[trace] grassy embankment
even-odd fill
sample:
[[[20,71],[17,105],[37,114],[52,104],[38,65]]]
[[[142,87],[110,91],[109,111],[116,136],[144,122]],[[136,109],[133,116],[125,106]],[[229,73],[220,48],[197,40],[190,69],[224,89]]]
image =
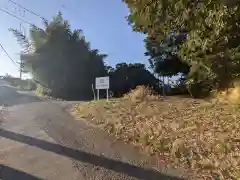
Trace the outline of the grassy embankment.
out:
[[[148,89],[141,87],[124,96],[123,98],[112,100],[108,102],[104,100],[80,103],[73,108],[73,115],[78,119],[84,119],[102,128],[112,135],[138,147],[148,154],[154,155],[157,157],[165,157],[165,163],[170,167],[186,169],[193,173],[193,179],[240,179],[240,113],[238,105],[225,100],[212,102],[214,101],[195,100],[190,98],[170,97],[163,98],[152,95]],[[233,96],[228,96],[233,99],[238,95]]]

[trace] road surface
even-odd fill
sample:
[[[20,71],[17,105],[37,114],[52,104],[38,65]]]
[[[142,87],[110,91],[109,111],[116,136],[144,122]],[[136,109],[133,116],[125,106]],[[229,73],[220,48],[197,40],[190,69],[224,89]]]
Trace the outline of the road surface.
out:
[[[117,140],[83,121],[74,121],[70,115],[66,111],[70,104],[65,102],[55,101],[42,101],[37,97],[32,94],[19,92],[14,88],[8,86],[0,85],[0,106],[4,106],[3,110],[0,109],[0,179],[5,180],[38,180],[42,179],[57,180],[126,180],[134,179],[151,180],[161,180],[180,179],[178,178],[173,178],[172,175],[179,175],[180,172],[170,171],[162,173],[155,171],[150,160],[146,157],[139,154],[137,150]]]

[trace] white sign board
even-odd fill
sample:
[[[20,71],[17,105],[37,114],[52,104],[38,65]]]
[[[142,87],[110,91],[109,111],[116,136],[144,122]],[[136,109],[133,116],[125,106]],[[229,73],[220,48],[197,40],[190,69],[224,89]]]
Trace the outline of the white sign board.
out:
[[[109,77],[107,76],[105,77],[100,77],[96,78],[95,85],[96,85],[96,89],[109,89]]]

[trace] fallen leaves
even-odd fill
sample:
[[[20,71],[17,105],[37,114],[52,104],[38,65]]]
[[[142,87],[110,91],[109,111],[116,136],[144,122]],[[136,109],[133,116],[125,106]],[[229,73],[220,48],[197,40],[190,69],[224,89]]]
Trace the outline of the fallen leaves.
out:
[[[168,161],[167,164],[172,167],[179,168],[183,168],[191,170],[195,175],[192,179],[240,179],[240,111],[227,103],[218,102],[213,104],[205,102],[201,100],[197,101],[192,99],[184,98],[167,97],[164,99],[159,97],[153,98],[151,93],[150,99],[148,96],[149,90],[138,90],[138,92],[130,92],[135,94],[133,95],[129,94],[123,98],[107,102],[102,100],[97,102],[83,103],[77,105],[74,109],[74,113],[76,117],[86,119],[91,122],[98,125],[106,130],[111,134],[116,136],[145,150],[148,154],[165,156]]]

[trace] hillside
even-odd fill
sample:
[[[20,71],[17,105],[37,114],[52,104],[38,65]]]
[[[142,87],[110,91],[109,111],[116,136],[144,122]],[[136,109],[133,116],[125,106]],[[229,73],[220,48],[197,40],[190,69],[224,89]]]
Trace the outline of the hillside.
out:
[[[195,100],[190,98],[176,97],[159,97],[152,95],[148,89],[140,87],[126,95],[120,99],[115,99],[108,102],[104,100],[98,101],[80,103],[74,107],[73,112],[74,116],[80,120],[84,119],[102,128],[118,138],[121,139],[138,147],[146,153],[156,157],[157,158],[161,157],[161,163],[164,158],[164,164],[171,167],[186,169],[186,172],[190,172],[192,179],[240,179],[240,115],[239,106],[230,104],[229,102],[214,100],[209,101],[201,100]]]

